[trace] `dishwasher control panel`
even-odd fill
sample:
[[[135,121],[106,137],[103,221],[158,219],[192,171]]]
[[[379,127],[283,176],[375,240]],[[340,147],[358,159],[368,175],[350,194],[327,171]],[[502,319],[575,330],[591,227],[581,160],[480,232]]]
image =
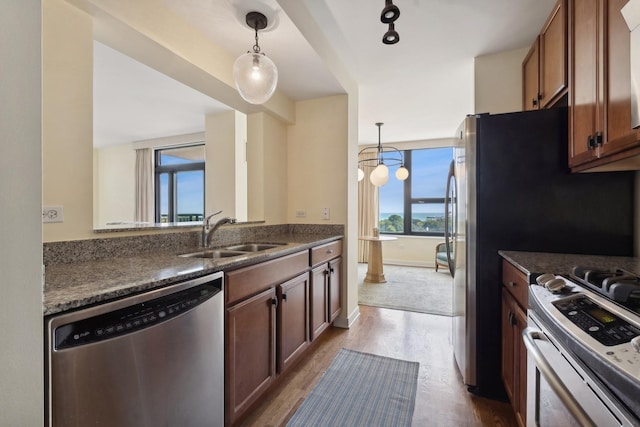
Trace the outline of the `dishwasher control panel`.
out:
[[[185,291],[129,306],[125,308],[104,314],[80,320],[57,327],[54,333],[54,349],[59,350],[100,341],[131,333],[166,321],[194,308],[218,293],[220,289],[212,283],[206,283]]]

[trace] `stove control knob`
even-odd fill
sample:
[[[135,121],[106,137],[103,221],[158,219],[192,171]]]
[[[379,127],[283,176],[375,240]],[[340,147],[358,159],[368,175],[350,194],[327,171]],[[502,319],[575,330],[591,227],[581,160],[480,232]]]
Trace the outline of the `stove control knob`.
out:
[[[633,348],[636,352],[640,353],[640,336],[636,336],[631,340],[631,344]]]

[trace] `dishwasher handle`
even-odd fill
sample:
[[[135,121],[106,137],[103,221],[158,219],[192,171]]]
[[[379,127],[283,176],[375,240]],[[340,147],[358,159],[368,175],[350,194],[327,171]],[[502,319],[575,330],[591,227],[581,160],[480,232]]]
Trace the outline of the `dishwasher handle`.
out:
[[[568,389],[557,374],[536,343],[535,340],[547,340],[543,332],[531,327],[527,327],[522,334],[527,351],[534,359],[537,368],[541,372],[553,391],[560,399],[571,413],[582,426],[597,427],[596,425]]]

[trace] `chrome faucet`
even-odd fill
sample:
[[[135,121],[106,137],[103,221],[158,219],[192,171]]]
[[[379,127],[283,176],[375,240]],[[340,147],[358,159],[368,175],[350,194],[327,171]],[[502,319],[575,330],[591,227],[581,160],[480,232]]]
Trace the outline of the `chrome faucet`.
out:
[[[213,235],[216,230],[221,226],[225,224],[232,224],[236,222],[235,218],[226,217],[222,218],[217,221],[212,225],[210,225],[210,221],[212,217],[221,213],[221,210],[208,216],[203,223],[202,238],[202,246],[206,248],[210,246]]]

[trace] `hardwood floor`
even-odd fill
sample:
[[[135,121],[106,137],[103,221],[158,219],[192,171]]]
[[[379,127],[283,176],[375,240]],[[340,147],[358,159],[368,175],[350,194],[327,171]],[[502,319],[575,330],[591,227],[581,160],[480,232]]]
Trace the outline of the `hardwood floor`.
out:
[[[395,358],[420,362],[420,366],[413,426],[517,426],[510,404],[478,397],[467,392],[456,367],[450,342],[451,317],[372,307],[360,305],[360,317],[351,329],[332,328],[324,333],[312,350],[299,364],[281,378],[278,384],[244,422],[242,426],[284,426],[318,381],[341,347]]]

